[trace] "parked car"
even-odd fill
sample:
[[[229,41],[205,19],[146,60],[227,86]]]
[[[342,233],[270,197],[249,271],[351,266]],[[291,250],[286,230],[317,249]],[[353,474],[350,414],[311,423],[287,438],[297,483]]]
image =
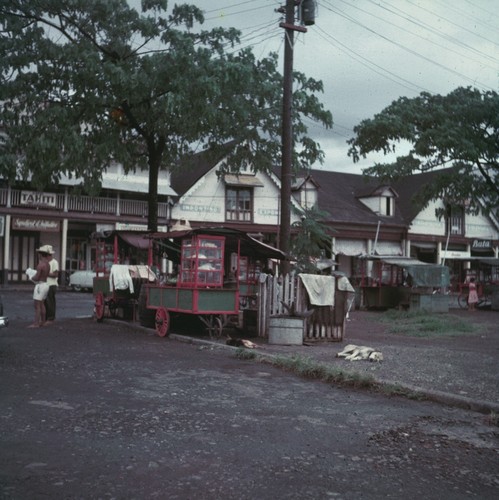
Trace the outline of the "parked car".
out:
[[[8,326],[9,321],[7,317],[3,315],[3,304],[1,296],[0,299],[0,327],[3,327]]]
[[[77,271],[70,275],[69,282],[69,286],[75,291],[81,291],[86,290],[93,291],[93,279],[96,275],[95,271],[87,270]]]

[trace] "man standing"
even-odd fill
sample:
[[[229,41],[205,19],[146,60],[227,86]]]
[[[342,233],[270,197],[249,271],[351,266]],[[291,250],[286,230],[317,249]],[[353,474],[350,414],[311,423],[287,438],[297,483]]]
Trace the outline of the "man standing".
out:
[[[43,248],[47,249],[48,257],[48,262],[50,267],[50,271],[47,278],[47,284],[49,285],[49,289],[47,297],[45,301],[46,315],[46,323],[44,324],[49,324],[55,321],[56,309],[56,293],[58,285],[59,265],[57,260],[53,257],[54,251],[51,245],[45,245]]]
[[[33,294],[35,313],[34,323],[28,326],[30,328],[37,328],[45,324],[46,319],[45,300],[48,294],[49,286],[46,281],[50,270],[50,266],[48,262],[49,252],[50,249],[48,245],[40,247],[37,251],[39,256],[39,262],[36,269],[36,274],[30,279],[36,283]]]

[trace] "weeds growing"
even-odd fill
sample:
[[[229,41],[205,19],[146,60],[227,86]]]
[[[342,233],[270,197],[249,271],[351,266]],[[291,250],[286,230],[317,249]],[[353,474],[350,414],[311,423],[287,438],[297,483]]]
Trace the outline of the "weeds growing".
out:
[[[433,314],[422,311],[412,312],[393,310],[389,310],[380,317],[380,321],[389,325],[388,332],[391,333],[419,337],[435,338],[440,337],[449,337],[472,334],[477,331],[476,327],[471,323],[457,316],[450,314]]]

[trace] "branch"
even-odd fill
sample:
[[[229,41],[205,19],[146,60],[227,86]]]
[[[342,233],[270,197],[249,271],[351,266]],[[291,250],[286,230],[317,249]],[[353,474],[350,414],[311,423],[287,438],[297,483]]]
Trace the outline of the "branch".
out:
[[[478,169],[484,178],[487,185],[491,190],[497,192],[495,193],[499,195],[499,187],[490,176],[488,173],[483,167],[480,161],[478,160],[477,159],[476,164]]]

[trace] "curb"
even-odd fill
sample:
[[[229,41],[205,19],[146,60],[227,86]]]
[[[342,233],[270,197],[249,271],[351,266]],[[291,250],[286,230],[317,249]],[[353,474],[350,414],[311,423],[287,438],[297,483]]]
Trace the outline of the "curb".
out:
[[[499,403],[480,400],[474,400],[470,398],[440,391],[430,390],[404,383],[387,380],[375,379],[375,384],[379,387],[384,388],[396,387],[408,392],[413,395],[421,397],[422,399],[450,406],[485,414],[495,413],[499,415]],[[200,345],[213,348],[236,351],[240,348],[214,342],[208,340],[198,339],[177,334],[171,334],[167,337],[181,342]],[[279,356],[288,356],[285,354],[271,354],[258,352],[255,354],[259,357],[275,358]]]
[[[476,400],[466,397],[440,391],[426,389],[416,386],[395,381],[375,379],[375,383],[378,388],[385,388],[389,389],[395,387],[407,392],[413,396],[429,401],[449,406],[486,414],[494,413],[499,415],[499,403],[480,400]],[[170,339],[190,344],[235,352],[240,348],[203,339],[199,339],[183,335],[171,333],[166,337]],[[272,354],[260,352],[254,352],[259,357],[266,358],[289,357],[285,354]],[[146,332],[151,334],[155,330],[139,325],[133,325],[128,323],[129,326]],[[107,321],[112,321],[121,325],[125,324],[119,320],[108,319]],[[405,397],[402,393],[400,396]]]

